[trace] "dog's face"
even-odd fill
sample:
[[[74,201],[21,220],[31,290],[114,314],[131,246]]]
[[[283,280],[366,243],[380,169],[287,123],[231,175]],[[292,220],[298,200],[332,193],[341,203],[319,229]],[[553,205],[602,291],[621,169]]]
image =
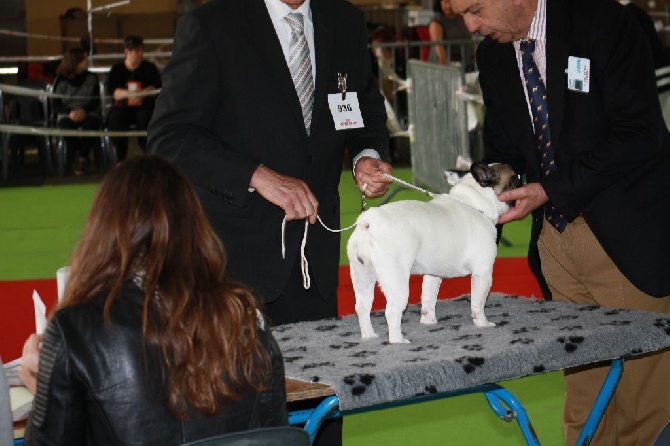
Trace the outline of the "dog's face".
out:
[[[482,162],[477,162],[471,165],[470,171],[479,185],[483,187],[491,187],[494,191],[496,196],[501,194],[502,192],[520,187],[522,183],[520,177],[509,165],[503,164],[494,164],[488,165]],[[507,203],[511,206],[514,203]]]

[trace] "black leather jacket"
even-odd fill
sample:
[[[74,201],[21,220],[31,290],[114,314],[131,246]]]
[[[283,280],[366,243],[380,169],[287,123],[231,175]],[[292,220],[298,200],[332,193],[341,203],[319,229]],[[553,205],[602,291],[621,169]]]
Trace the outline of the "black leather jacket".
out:
[[[207,417],[193,411],[189,420],[179,421],[169,411],[162,385],[160,361],[155,351],[146,348],[141,334],[142,292],[132,281],[127,281],[111,308],[109,325],[103,322],[103,297],[59,311],[50,322],[45,333],[41,353],[37,392],[25,436],[25,445],[176,445],[215,435],[256,427],[286,425],[287,421],[284,368],[281,353],[269,329],[259,328],[259,332],[272,357],[273,369],[267,393],[247,395],[237,402],[224,403],[222,415]]]

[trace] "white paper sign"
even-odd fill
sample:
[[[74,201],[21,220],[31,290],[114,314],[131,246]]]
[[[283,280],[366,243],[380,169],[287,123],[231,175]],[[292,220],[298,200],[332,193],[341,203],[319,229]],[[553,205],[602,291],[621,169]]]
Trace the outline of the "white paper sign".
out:
[[[70,271],[70,267],[68,266],[57,269],[57,284],[58,300],[59,304],[62,301],[65,291],[67,283],[69,279]]]
[[[590,84],[590,60],[587,58],[581,58],[573,56],[569,56],[567,73],[568,77],[568,89],[572,91],[587,93],[589,92]]]
[[[36,333],[39,335],[44,333],[47,324],[46,315],[46,309],[45,305],[36,290],[34,290],[32,297],[34,304]]]
[[[347,92],[344,100],[341,93],[331,94],[328,95],[328,102],[334,122],[336,130],[343,130],[355,128],[363,128],[364,126],[363,120],[356,92]]]

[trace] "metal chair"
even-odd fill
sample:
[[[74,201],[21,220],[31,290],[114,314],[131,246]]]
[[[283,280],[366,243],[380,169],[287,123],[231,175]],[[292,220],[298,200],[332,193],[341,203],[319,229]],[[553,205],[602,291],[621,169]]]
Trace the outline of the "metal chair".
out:
[[[41,127],[48,126],[49,111],[47,95],[25,95],[5,93],[0,92],[0,108],[2,112],[0,119],[2,123],[33,127]],[[3,132],[2,139],[2,152],[0,156],[2,160],[2,178],[5,182],[8,177],[10,164],[15,168],[22,163],[26,142],[30,139],[34,140],[38,149],[40,162],[46,174],[50,175],[52,170],[50,137],[44,136],[35,136],[24,134],[13,135]],[[17,86],[45,93],[51,92],[51,85],[46,81],[31,79],[19,83]]]
[[[13,422],[8,384],[6,378],[4,370],[4,366],[1,357],[0,360],[0,446],[8,446],[14,444],[13,431]]]
[[[184,444],[181,446],[286,446],[310,446],[310,435],[303,429],[291,426],[277,427],[261,428],[225,434]]]

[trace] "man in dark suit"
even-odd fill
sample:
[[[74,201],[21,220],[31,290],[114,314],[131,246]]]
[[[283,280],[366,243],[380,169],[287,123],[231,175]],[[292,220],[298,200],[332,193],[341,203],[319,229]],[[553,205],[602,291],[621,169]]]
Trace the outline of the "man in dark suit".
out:
[[[670,313],[670,269],[670,233],[667,229],[670,213],[667,176],[670,171],[670,139],[662,117],[655,85],[653,64],[647,39],[631,16],[613,0],[452,0],[452,7],[463,16],[470,31],[485,36],[476,53],[486,110],[484,126],[486,160],[510,163],[527,178],[526,186],[501,194],[500,201],[515,200],[515,206],[498,220],[501,224],[533,214],[529,260],[548,298],[575,303]],[[627,361],[619,386],[596,433],[593,444],[650,444],[670,417],[670,386],[666,385],[670,370],[670,352]],[[566,371],[566,398],[564,416],[566,444],[574,444],[609,367],[590,367]]]
[[[274,325],[337,316],[337,293],[340,235],[326,230],[317,220],[317,215],[328,228],[340,228],[340,206],[338,190],[345,150],[353,163],[355,183],[368,198],[382,196],[392,181],[381,174],[393,172],[391,166],[382,160],[388,156],[386,116],[382,97],[371,74],[366,23],[360,10],[344,0],[211,0],[182,18],[176,32],[172,57],[163,73],[164,85],[148,130],[149,149],[174,161],[194,182],[208,216],[228,251],[231,276],[256,288]],[[303,104],[296,91],[306,92],[292,80],[293,40],[298,34],[286,20],[288,13],[299,13],[309,51],[306,80],[312,80],[313,95]],[[283,232],[282,220],[288,220]]]

